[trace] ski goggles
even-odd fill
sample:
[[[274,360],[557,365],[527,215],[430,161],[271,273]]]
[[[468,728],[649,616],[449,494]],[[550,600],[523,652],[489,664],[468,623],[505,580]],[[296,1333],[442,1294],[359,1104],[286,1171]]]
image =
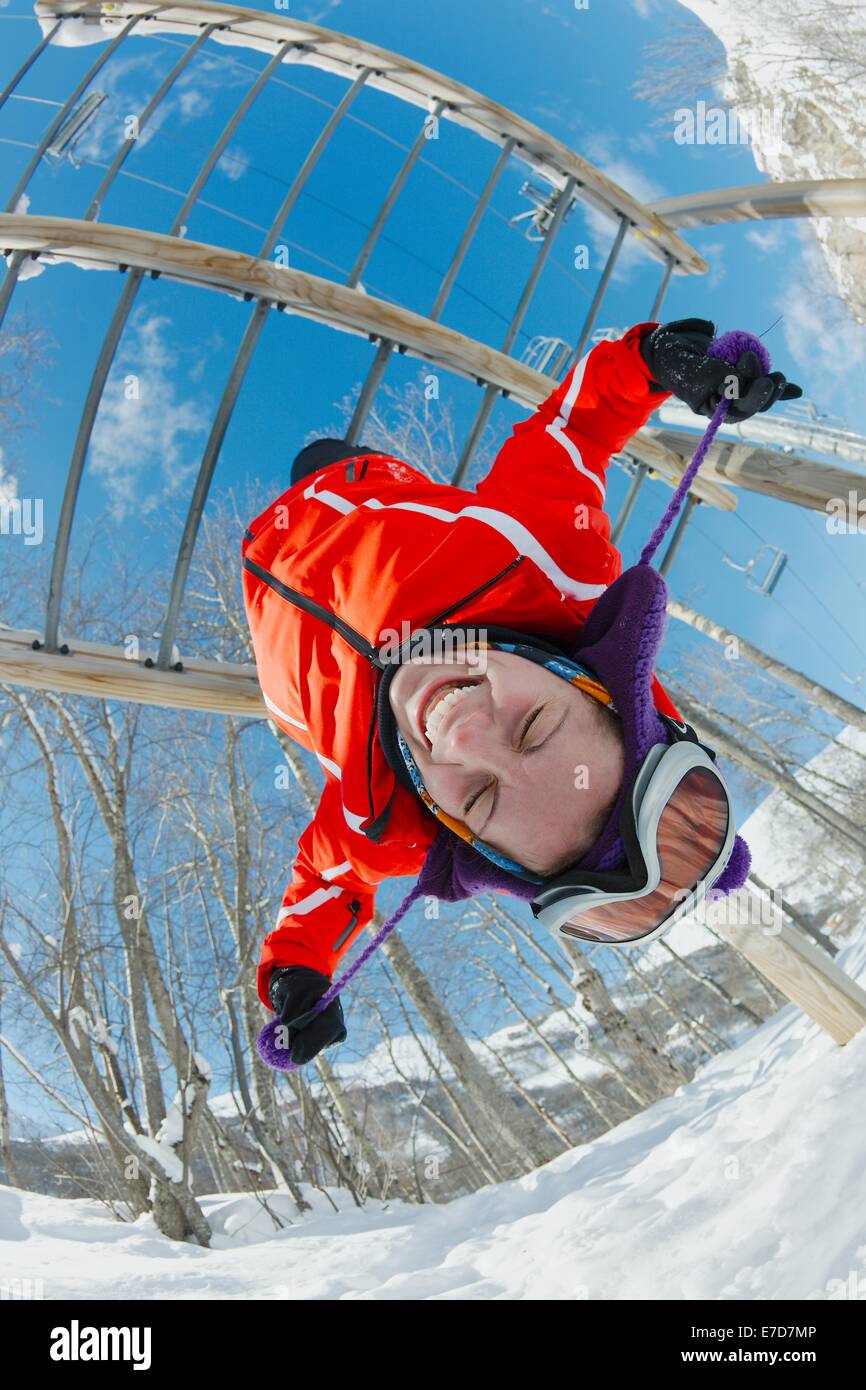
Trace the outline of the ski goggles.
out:
[[[714,751],[700,742],[690,725],[659,713],[673,736],[671,744],[655,744],[642,762],[621,815],[620,832],[627,855],[628,868],[605,872],[568,871],[547,882],[531,903],[534,916],[549,929],[567,938],[622,947],[646,943],[662,934],[699,905],[708,887],[720,876],[733,851],[736,829],[730,793],[716,765]]]

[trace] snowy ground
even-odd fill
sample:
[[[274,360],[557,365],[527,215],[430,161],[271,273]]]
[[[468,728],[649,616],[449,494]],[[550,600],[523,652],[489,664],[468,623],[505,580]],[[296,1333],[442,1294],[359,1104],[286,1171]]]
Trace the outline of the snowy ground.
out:
[[[209,1197],[203,1203],[216,1233],[211,1251],[165,1240],[147,1217],[128,1227],[115,1222],[95,1203],[0,1189],[1,1281],[41,1280],[45,1299],[202,1299],[473,1298],[486,1299],[826,1299],[866,1295],[866,1112],[862,1104],[866,1030],[842,1049],[792,1005],[734,1050],[710,1061],[687,1087],[590,1144],[561,1157],[524,1179],[481,1190],[447,1205],[419,1207],[376,1203],[335,1212],[316,1194],[317,1210],[275,1235],[254,1199]],[[845,970],[866,983],[866,942],[840,955]],[[276,1208],[290,1218],[289,1200],[275,1196]]]
[[[334,1299],[338,1298],[621,1299],[866,1299],[866,1109],[863,1105],[866,1029],[842,1049],[792,1004],[733,1049],[710,1060],[680,1092],[521,1180],[494,1186],[439,1206],[370,1203],[361,1211],[336,1192],[337,1212],[322,1194],[309,1193],[315,1210],[299,1219],[289,1198],[275,1193],[268,1201],[287,1224],[279,1233],[255,1199],[239,1195],[202,1199],[215,1233],[211,1250],[165,1240],[148,1217],[124,1226],[93,1201],[64,1199],[0,1187],[0,1296],[32,1291],[48,1299]],[[866,934],[858,868],[795,807],[769,796],[743,826],[760,873],[806,909],[828,901],[843,907],[847,943],[837,958],[841,968],[866,987]],[[810,763],[811,770],[835,771],[848,786],[863,773],[832,745]],[[679,949],[698,946],[703,929],[685,924]],[[845,731],[843,741],[866,753],[866,736]]]

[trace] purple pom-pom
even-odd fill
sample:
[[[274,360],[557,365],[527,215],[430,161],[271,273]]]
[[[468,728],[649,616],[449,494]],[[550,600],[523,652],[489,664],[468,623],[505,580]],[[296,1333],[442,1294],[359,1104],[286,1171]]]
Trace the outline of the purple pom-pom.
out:
[[[290,1050],[286,1047],[287,1029],[277,1016],[263,1026],[257,1040],[256,1046],[259,1056],[266,1065],[275,1070],[282,1071],[292,1071],[297,1069],[296,1064],[290,1060]]]
[[[769,373],[771,364],[769,352],[761,339],[743,330],[732,330],[722,334],[712,342],[707,351],[707,356],[719,359],[734,366],[742,354],[749,351],[754,351],[758,357],[764,374]]]
[[[751,851],[743,838],[737,834],[729,860],[723,872],[708,891],[707,895],[708,899],[714,899],[731,893],[745,884],[751,867]]]

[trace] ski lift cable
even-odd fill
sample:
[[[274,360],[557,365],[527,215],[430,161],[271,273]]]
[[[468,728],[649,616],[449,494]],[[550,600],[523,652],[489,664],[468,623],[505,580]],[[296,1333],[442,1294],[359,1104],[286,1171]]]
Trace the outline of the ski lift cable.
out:
[[[386,241],[405,255],[441,278],[443,272],[405,244],[382,231],[380,240]],[[197,205],[257,230],[267,230],[252,221],[219,204],[200,198]],[[504,324],[508,317],[474,292],[458,282],[454,287]],[[366,224],[344,208],[308,191],[305,196],[363,228]],[[196,149],[205,149],[201,143],[162,128],[154,132],[153,141],[164,139]],[[157,187],[163,191],[182,196],[182,191],[154,179],[146,177],[129,170],[120,170],[120,176]],[[547,263],[562,274],[585,298],[589,298],[589,291],[572,273],[568,268],[551,255]],[[318,262],[340,273],[342,268],[297,242],[289,243]],[[289,187],[288,181],[259,166],[249,163],[247,168],[285,188]],[[80,158],[80,167],[107,168],[103,161]],[[0,142],[35,149],[34,145],[0,136]],[[518,331],[521,336],[529,340],[532,335],[522,326]],[[491,209],[508,227],[511,223],[503,214]],[[381,291],[376,291],[379,297],[388,300],[392,298]]]

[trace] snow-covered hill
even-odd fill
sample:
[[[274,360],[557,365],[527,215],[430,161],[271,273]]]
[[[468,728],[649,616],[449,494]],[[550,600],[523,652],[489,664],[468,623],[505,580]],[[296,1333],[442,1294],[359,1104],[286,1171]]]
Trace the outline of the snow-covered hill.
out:
[[[318,1298],[823,1299],[866,1295],[866,1115],[862,1103],[866,1031],[841,1049],[792,1005],[738,1047],[708,1063],[690,1085],[603,1136],[525,1177],[437,1206],[370,1203],[334,1212],[324,1195],[312,1193],[316,1210],[302,1218],[293,1217],[290,1200],[278,1194],[268,1200],[291,1225],[277,1234],[254,1198],[208,1197],[203,1204],[216,1232],[211,1251],[165,1240],[147,1217],[123,1227],[94,1202],[62,1200],[0,1188],[0,1238],[7,1243],[4,1264],[20,1280],[41,1281],[45,1299],[208,1298],[314,1299]],[[844,967],[866,983],[866,942],[842,953]]]

